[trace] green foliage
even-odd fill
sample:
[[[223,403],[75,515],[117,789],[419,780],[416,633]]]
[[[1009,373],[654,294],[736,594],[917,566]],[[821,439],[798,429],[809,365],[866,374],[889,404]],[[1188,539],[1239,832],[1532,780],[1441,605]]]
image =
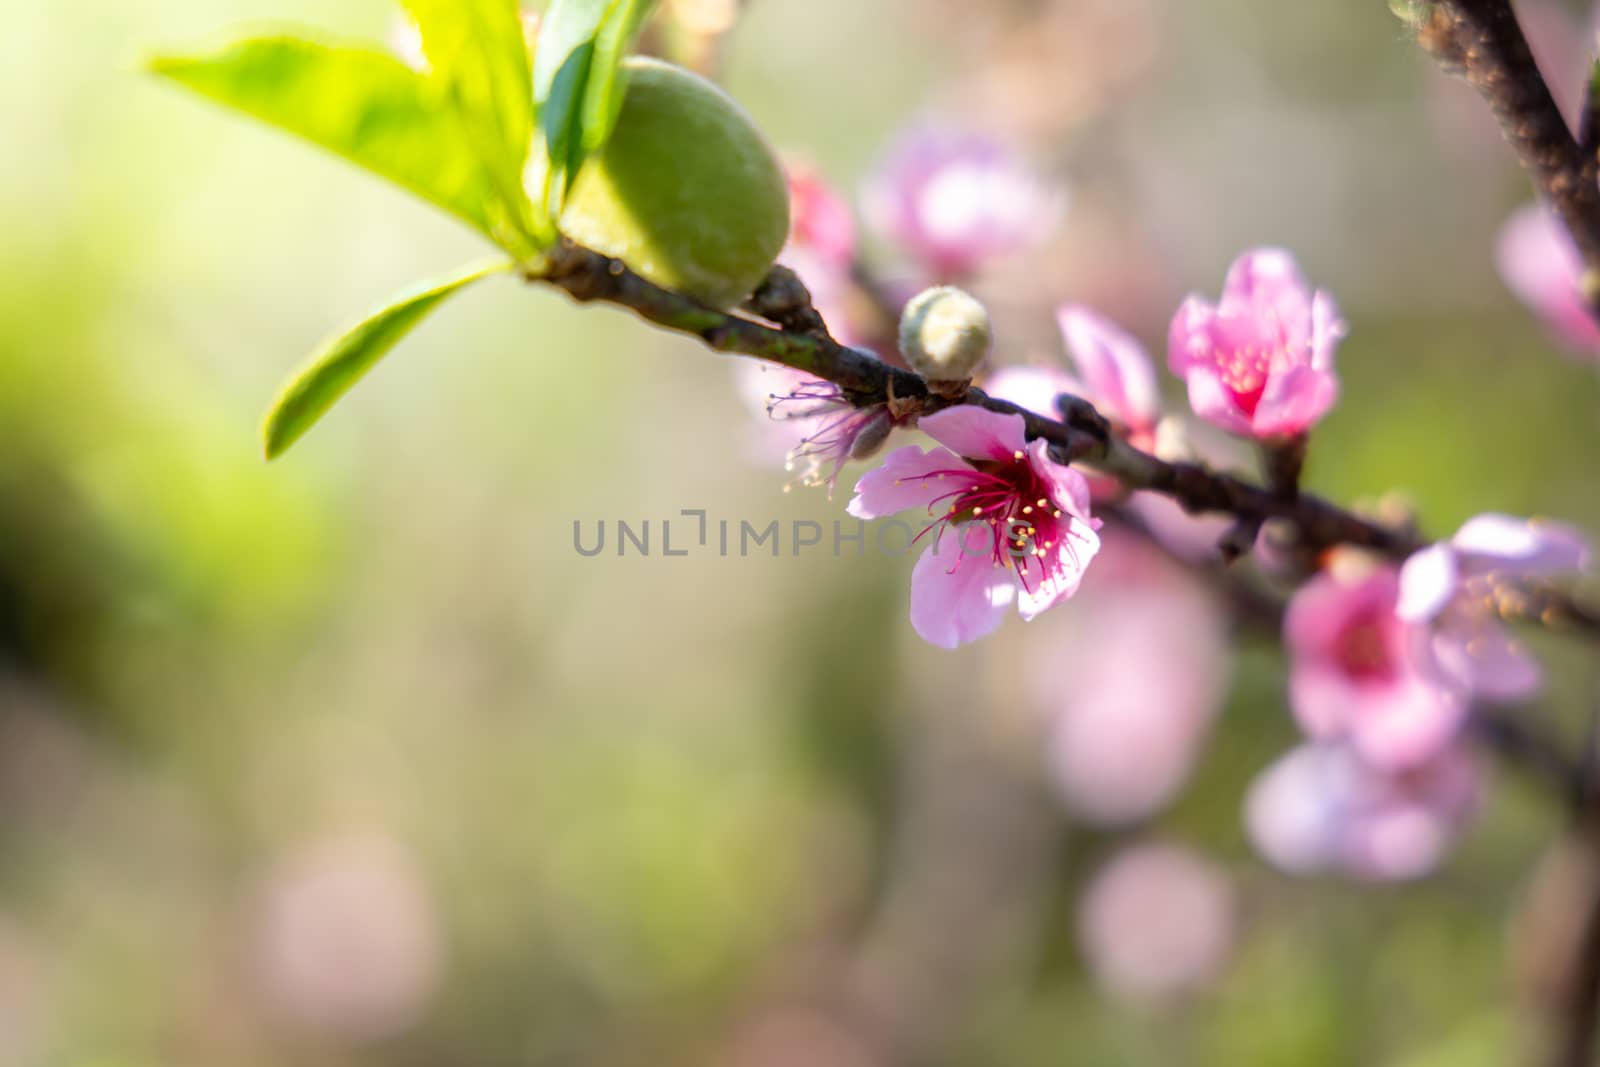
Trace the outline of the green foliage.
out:
[[[281,454],[302,435],[385,354],[447,298],[473,282],[511,268],[511,263],[500,262],[473,266],[445,279],[424,283],[401,296],[354,327],[329,340],[282,389],[262,426],[265,456],[271,460]]]
[[[239,41],[213,54],[157,57],[149,69],[210,99],[290,131],[400,185],[462,219],[520,260],[528,260],[555,242],[560,200],[586,157],[602,148],[617,122],[627,84],[621,61],[655,3],[651,0],[555,0],[547,15],[536,70],[531,68],[517,0],[401,0],[420,30],[429,72],[420,74],[384,52],[323,44],[286,36]],[[508,265],[499,264],[426,284],[327,344],[281,393],[264,424],[268,459],[284,451],[377,361],[441,301],[471,281]],[[543,210],[534,212],[523,183],[536,128],[543,132],[547,159]]]
[[[535,124],[527,50],[516,0],[404,0],[405,6],[418,25],[433,79],[443,88],[466,134],[500,196],[508,217],[502,220],[512,233],[533,238],[535,227],[522,181]],[[552,234],[541,229],[535,244],[548,244]]]
[[[490,177],[460,125],[443,105],[436,87],[396,59],[379,51],[332,46],[290,37],[241,40],[211,54],[158,57],[148,65],[153,72],[214,101],[289,131],[405,188],[495,239],[498,219],[505,213]]]
[[[621,61],[654,6],[654,0],[554,0],[542,25],[534,67],[534,92],[548,163],[545,174],[544,209],[549,220],[558,219],[562,202],[585,159],[603,147],[615,126],[626,90],[626,77]]]

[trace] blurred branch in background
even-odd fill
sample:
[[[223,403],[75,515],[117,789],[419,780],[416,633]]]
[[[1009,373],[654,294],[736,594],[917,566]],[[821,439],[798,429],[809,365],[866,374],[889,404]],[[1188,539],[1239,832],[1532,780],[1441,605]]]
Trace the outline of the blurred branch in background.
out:
[[[1463,75],[1490,105],[1507,139],[1543,197],[1558,214],[1579,249],[1587,267],[1584,286],[1592,310],[1600,316],[1600,162],[1569,128],[1539,68],[1510,0],[1424,0],[1411,18],[1421,44],[1448,70]]]

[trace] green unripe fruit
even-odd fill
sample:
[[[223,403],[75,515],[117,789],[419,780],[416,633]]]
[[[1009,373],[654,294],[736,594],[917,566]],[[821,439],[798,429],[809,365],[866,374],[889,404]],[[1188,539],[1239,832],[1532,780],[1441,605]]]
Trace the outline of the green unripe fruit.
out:
[[[901,351],[912,368],[928,382],[963,382],[968,380],[989,351],[993,340],[990,319],[984,306],[972,296],[955,287],[939,287],[922,291],[907,304],[902,314],[899,333]]]
[[[718,87],[689,71],[652,59],[637,57],[627,59],[628,88],[614,133],[598,154],[584,161],[558,221],[562,233],[580,244],[619,259],[648,280],[721,309],[738,304],[762,282],[789,237],[789,195],[784,170],[747,113]]]

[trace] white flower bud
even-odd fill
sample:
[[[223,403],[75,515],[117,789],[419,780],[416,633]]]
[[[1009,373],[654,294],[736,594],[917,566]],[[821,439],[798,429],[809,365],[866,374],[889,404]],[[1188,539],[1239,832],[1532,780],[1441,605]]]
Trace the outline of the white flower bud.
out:
[[[901,351],[912,368],[928,382],[966,382],[990,350],[992,339],[991,320],[984,306],[968,293],[953,287],[938,287],[922,291],[905,306],[900,323],[899,338]]]

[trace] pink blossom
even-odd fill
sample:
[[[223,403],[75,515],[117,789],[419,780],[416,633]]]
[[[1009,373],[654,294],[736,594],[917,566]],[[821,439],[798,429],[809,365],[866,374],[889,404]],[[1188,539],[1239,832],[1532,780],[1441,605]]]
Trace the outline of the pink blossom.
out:
[[[1481,790],[1477,769],[1463,749],[1452,745],[1426,762],[1399,773],[1385,773],[1364,762],[1348,746],[1311,744],[1294,749],[1258,777],[1247,794],[1245,825],[1257,850],[1272,864],[1291,874],[1340,873],[1359,878],[1384,881],[1416,879],[1430,872],[1443,860],[1475,814]]]
[[[1091,972],[1115,995],[1142,1000],[1158,1000],[1203,988],[1220,975],[1237,936],[1238,904],[1234,888],[1224,872],[1188,848],[1166,844],[1142,844],[1122,849],[1092,877],[1084,892],[1078,915],[1078,937]]]
[[[1492,598],[1497,587],[1543,576],[1586,569],[1591,554],[1585,538],[1571,526],[1486,513],[1467,521],[1450,541],[1437,543],[1412,555],[1402,568],[1396,614],[1406,622],[1433,625],[1432,650],[1439,668],[1477,698],[1500,701],[1519,701],[1533,695],[1543,683],[1541,666],[1498,624]]]
[[[1600,359],[1600,327],[1584,304],[1581,285],[1584,266],[1577,248],[1558,220],[1544,207],[1532,203],[1517,210],[1501,228],[1496,249],[1497,268],[1506,285],[1532,311],[1539,316],[1557,339],[1571,351]]]
[[[806,163],[790,160],[787,167],[791,209],[791,230],[787,251],[805,249],[825,264],[839,270],[848,270],[856,255],[856,234],[854,218],[848,203],[822,176],[817,170]]]
[[[415,1023],[437,990],[442,971],[442,938],[434,905],[419,868],[402,842],[387,834],[375,833],[333,837],[311,843],[284,859],[266,881],[256,932],[256,969],[263,991],[277,1011],[294,1024],[361,1040],[388,1037]]]
[[[1048,459],[1045,441],[1027,442],[1022,418],[963,404],[920,419],[920,428],[943,447],[926,450],[912,445],[891,453],[880,468],[861,477],[848,510],[854,516],[871,520],[918,507],[932,519],[915,538],[935,534],[912,573],[911,621],[918,634],[933,644],[950,649],[993,633],[1014,600],[1023,619],[1031,619],[1076,591],[1088,563],[1098,549],[1097,523],[1090,518],[1087,486],[1081,474]],[[941,544],[946,529],[953,529],[955,545]]]
[[[1187,382],[1192,409],[1201,417],[1234,433],[1262,439],[1301,434],[1327,413],[1338,396],[1338,383],[1333,366],[1336,349],[1346,330],[1333,299],[1324,290],[1311,291],[1288,252],[1262,248],[1243,255],[1230,267],[1220,302],[1214,305],[1192,295],[1181,305],[1170,327],[1169,368]]]
[[[1048,624],[1041,647],[1034,653],[1033,690],[1037,705],[1049,716],[1048,769],[1062,801],[1080,821],[1099,826],[1119,826],[1148,818],[1169,804],[1188,780],[1206,742],[1225,692],[1230,668],[1226,619],[1211,593],[1196,577],[1139,537],[1108,530],[1090,580],[1079,594],[1081,609]]]
[[[1033,246],[1049,236],[1062,212],[1065,196],[1032,173],[1001,143],[983,134],[921,126],[904,133],[894,144],[863,190],[863,211],[870,225],[940,281],[958,281],[997,258]]]
[[[1399,585],[1397,569],[1386,565],[1363,575],[1324,572],[1302,588],[1290,603],[1285,622],[1285,641],[1291,659],[1290,704],[1301,726],[1314,741],[1348,741],[1363,760],[1387,771],[1417,765],[1434,757],[1455,739],[1466,710],[1462,695],[1433,672],[1424,628],[1405,622],[1395,614]]]
[[[1069,304],[1058,308],[1057,318],[1075,374],[1052,367],[1011,366],[1000,369],[985,385],[987,392],[1049,417],[1059,417],[1054,402],[1056,397],[1066,392],[1089,401],[1104,416],[1121,426],[1138,443],[1150,444],[1160,412],[1159,392],[1153,365],[1141,344],[1113,323],[1087,308]]]
[[[827,487],[830,497],[844,464],[876,455],[896,425],[885,404],[862,408],[853,404],[835,384],[777,364],[754,360],[740,360],[735,363],[736,378],[742,396],[764,416],[763,426],[767,429],[757,442],[757,450],[770,460],[781,458],[787,471],[798,471],[801,485]]]

